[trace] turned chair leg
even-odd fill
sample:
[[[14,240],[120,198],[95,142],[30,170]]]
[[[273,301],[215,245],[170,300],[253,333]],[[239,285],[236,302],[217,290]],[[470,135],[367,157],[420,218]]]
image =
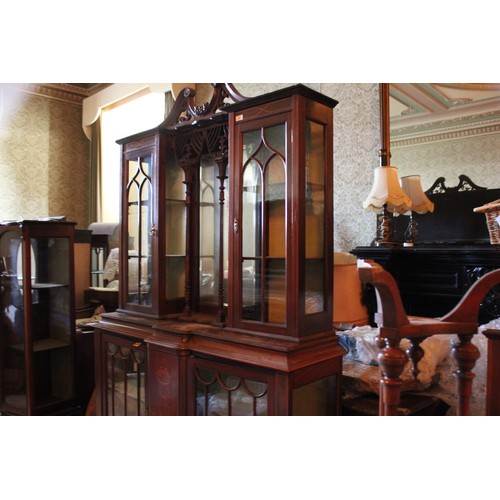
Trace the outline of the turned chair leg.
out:
[[[426,338],[414,338],[409,340],[411,342],[410,346],[406,351],[407,356],[412,362],[412,375],[415,380],[418,376],[419,372],[418,364],[424,356],[424,351],[420,344]]]
[[[386,346],[379,352],[378,359],[381,371],[380,388],[380,398],[379,415],[384,416],[395,416],[399,407],[402,383],[400,377],[408,360],[404,352],[399,346],[400,339],[385,339]]]
[[[480,354],[478,349],[475,345],[471,343],[472,335],[458,335],[459,340],[453,343],[451,351],[458,367],[454,373],[457,383],[457,416],[470,416],[470,405],[472,390],[472,382],[475,375],[472,371]]]

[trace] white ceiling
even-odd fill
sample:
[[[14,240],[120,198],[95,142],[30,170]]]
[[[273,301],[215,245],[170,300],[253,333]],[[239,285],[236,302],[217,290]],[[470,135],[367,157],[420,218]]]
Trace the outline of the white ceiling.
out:
[[[419,137],[440,136],[445,133],[455,132],[467,133],[474,129],[474,134],[483,133],[491,133],[500,130],[500,83],[390,83],[390,98],[391,142],[399,140]]]

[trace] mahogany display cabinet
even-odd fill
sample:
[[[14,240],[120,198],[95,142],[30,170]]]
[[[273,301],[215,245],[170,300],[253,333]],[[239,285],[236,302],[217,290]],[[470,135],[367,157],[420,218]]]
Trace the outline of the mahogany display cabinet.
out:
[[[74,317],[75,313],[74,284],[74,223],[66,222],[25,220],[17,222],[0,223],[0,292],[1,300],[0,345],[0,413],[10,415],[44,415],[73,414],[78,407],[75,391],[75,354]]]
[[[333,111],[336,101],[301,84],[254,98],[243,98],[231,84],[212,84],[212,97],[208,103],[196,103],[196,91],[188,88],[179,96],[169,116],[158,128],[118,141],[122,146],[122,171],[123,185],[120,263],[120,310],[104,315],[96,327],[96,410],[99,415],[332,415],[339,413],[343,350],[332,327],[333,277]]]

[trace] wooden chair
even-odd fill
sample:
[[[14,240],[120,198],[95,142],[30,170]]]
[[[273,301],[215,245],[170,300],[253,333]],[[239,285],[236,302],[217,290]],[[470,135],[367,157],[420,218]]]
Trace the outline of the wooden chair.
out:
[[[378,357],[381,370],[379,415],[395,415],[400,402],[401,386],[400,377],[409,357],[413,363],[413,376],[418,374],[418,362],[423,356],[423,350],[419,344],[427,337],[439,334],[457,334],[458,340],[452,344],[452,354],[457,364],[455,374],[457,381],[457,415],[470,415],[470,400],[474,375],[471,371],[480,355],[478,348],[470,341],[478,329],[478,314],[481,303],[491,288],[500,283],[500,269],[487,273],[472,285],[455,308],[441,318],[414,317],[406,315],[397,284],[391,274],[374,261],[360,261],[358,265],[360,280],[364,283],[370,283],[375,287],[378,307],[375,320],[379,327],[378,346],[380,350]],[[406,355],[400,347],[400,341],[404,338],[410,339],[411,346]]]

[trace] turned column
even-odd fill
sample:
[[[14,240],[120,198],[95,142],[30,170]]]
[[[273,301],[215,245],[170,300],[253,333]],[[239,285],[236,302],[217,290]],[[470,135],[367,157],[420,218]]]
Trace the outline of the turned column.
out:
[[[378,353],[378,359],[381,371],[380,392],[379,415],[384,416],[396,416],[400,403],[400,399],[402,382],[400,378],[408,359],[403,350],[399,347],[400,339],[385,339],[385,347]]]
[[[454,373],[457,384],[457,416],[470,416],[470,403],[472,391],[472,382],[475,376],[472,370],[480,356],[479,350],[475,345],[471,343],[472,335],[458,335],[459,340],[453,343],[451,351],[458,367]]]
[[[219,263],[218,270],[218,308],[214,324],[217,326],[226,326],[226,321],[224,305],[224,248],[224,215],[225,193],[225,181],[227,178],[227,154],[222,154],[214,157],[218,167],[219,193],[219,254],[218,259]]]
[[[426,338],[413,338],[409,340],[411,342],[410,346],[406,351],[407,356],[412,362],[412,374],[413,378],[417,378],[419,373],[418,364],[423,358],[425,353],[420,344]]]
[[[195,169],[192,164],[181,164],[185,174],[185,178],[184,182],[185,186],[186,222],[185,251],[186,258],[185,267],[185,304],[183,314],[186,317],[192,317],[192,296],[191,271],[192,261],[191,257],[192,253],[192,243],[193,239],[192,232],[192,198],[194,181]]]

